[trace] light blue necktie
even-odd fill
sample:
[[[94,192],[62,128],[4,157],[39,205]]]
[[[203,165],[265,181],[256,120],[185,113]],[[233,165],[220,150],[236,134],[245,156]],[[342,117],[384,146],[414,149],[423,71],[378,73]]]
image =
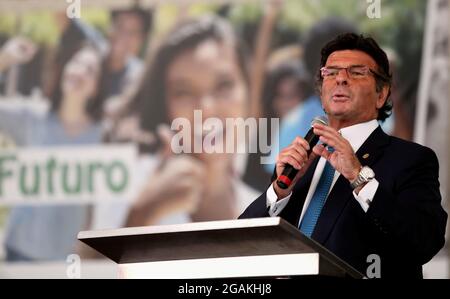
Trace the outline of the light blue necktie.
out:
[[[300,231],[307,236],[311,237],[322,209],[326,200],[329,190],[333,180],[335,170],[329,162],[327,161],[315,191],[308,206],[300,225]],[[330,146],[329,151],[335,151]]]

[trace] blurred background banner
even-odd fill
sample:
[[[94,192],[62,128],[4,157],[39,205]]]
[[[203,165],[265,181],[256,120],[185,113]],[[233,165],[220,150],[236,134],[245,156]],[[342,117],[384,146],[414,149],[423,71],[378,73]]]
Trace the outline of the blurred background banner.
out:
[[[0,203],[12,205],[17,204],[74,203],[90,202],[99,200],[110,201],[115,199],[122,200],[131,197],[130,193],[133,188],[133,177],[135,165],[136,153],[135,148],[130,145],[120,145],[102,146],[71,147],[33,148],[21,148],[9,151],[3,149],[0,153]]]
[[[358,0],[229,0],[206,1],[110,0],[0,0],[0,243],[0,277],[69,277],[65,270],[75,254],[85,266],[80,277],[112,277],[111,265],[75,240],[80,230],[228,219],[234,219],[260,194],[269,186],[274,164],[260,164],[261,158],[273,158],[298,135],[304,137],[313,117],[324,114],[315,87],[322,45],[341,33],[351,31],[374,37],[389,56],[394,82],[391,97],[394,104],[393,114],[381,125],[388,134],[428,145],[436,151],[440,164],[441,191],[445,208],[449,211],[449,138],[448,107],[449,91],[448,36],[449,0],[362,1]],[[170,128],[174,119],[181,118],[193,123],[195,110],[200,110],[203,119],[279,119],[279,130],[272,130],[269,120],[267,128],[248,128],[246,138],[238,138],[223,129],[191,130],[192,139],[232,138],[239,148],[249,148],[249,143],[268,139],[273,152],[193,153],[174,154],[171,142],[177,130]],[[448,244],[424,269],[425,277],[449,277],[449,249]]]

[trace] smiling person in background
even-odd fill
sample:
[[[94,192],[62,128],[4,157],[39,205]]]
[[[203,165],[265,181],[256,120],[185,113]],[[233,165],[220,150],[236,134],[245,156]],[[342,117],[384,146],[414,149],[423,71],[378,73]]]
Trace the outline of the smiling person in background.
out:
[[[126,225],[130,226],[147,225],[157,223],[178,223],[183,222],[228,219],[236,218],[242,211],[256,193],[240,180],[241,169],[245,164],[245,155],[229,153],[204,153],[174,154],[170,146],[171,138],[173,134],[168,128],[164,129],[160,124],[170,125],[173,120],[181,117],[193,124],[194,110],[200,110],[204,119],[214,117],[220,119],[225,127],[225,118],[246,118],[249,112],[248,87],[248,73],[242,49],[230,25],[219,17],[205,16],[198,19],[187,20],[176,25],[163,40],[156,52],[144,78],[136,101],[141,104],[140,108],[142,128],[153,134],[158,154],[152,156],[153,165],[147,173],[144,187],[131,208]],[[212,132],[212,133],[225,139],[227,132]],[[205,135],[195,137],[193,132],[191,137],[204,139]]]
[[[101,143],[102,131],[100,122],[102,110],[103,98],[98,89],[99,77],[102,56],[97,49],[89,45],[82,45],[73,55],[63,67],[61,77],[52,97],[49,111],[45,113],[39,113],[26,107],[6,107],[0,106],[0,129],[8,134],[18,147],[96,144]],[[87,205],[65,205],[61,206],[35,206],[13,208],[9,217],[5,241],[7,261],[48,260],[65,259],[68,254],[74,252],[77,232],[84,228],[87,221]]]

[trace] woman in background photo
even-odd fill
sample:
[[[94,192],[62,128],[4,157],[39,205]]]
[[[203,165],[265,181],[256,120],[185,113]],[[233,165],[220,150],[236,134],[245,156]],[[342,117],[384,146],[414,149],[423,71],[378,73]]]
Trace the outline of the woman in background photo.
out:
[[[0,106],[0,129],[8,134],[18,147],[72,145],[99,144],[102,139],[101,116],[103,98],[98,89],[99,76],[102,57],[97,49],[90,45],[82,45],[68,60],[66,64],[62,66],[58,82],[51,98],[50,110],[44,112],[40,112],[21,106],[8,107]],[[70,204],[54,206],[21,206],[12,208],[8,221],[5,239],[6,261],[63,260],[75,250],[77,232],[85,228],[88,218],[88,205],[79,205]]]
[[[174,132],[168,128],[175,118],[186,118],[191,125],[190,139],[199,138],[204,142],[206,134],[226,140],[227,130],[205,131],[200,136],[194,135],[194,110],[201,111],[203,120],[214,117],[220,119],[225,129],[225,118],[247,118],[249,113],[248,84],[247,65],[241,45],[228,22],[218,16],[204,16],[197,19],[185,20],[175,26],[164,38],[152,59],[135,100],[139,108],[142,129],[152,133],[153,144],[143,150],[147,152],[154,150],[154,154],[146,155],[144,187],[131,206],[125,225],[130,226],[148,225],[159,223],[181,223],[185,222],[230,219],[236,218],[257,193],[246,185],[240,179],[245,163],[246,155],[233,153],[205,153],[204,147],[201,153],[190,153],[174,154],[170,145]],[[243,141],[234,139],[236,143]]]

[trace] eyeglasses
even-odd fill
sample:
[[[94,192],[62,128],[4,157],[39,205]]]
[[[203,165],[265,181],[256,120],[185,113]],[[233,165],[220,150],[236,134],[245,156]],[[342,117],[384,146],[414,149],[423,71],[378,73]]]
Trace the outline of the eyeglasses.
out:
[[[388,79],[384,76],[374,71],[367,66],[353,65],[355,66],[343,67],[322,67],[320,70],[322,78],[327,79],[333,79],[338,75],[341,70],[346,70],[347,76],[352,79],[360,79],[372,74],[378,77],[384,81],[388,81]]]

